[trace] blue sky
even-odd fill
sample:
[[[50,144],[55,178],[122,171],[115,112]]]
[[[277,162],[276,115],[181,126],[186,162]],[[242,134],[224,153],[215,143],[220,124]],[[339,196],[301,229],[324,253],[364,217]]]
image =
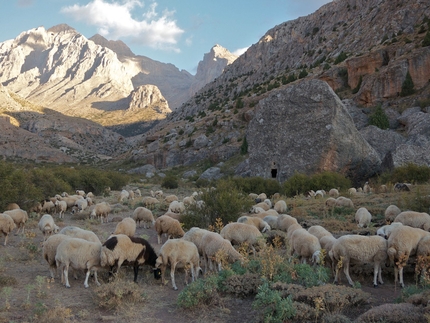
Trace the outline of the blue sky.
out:
[[[248,47],[255,43],[270,29],[276,25],[312,13],[330,0],[218,0],[214,1],[200,0],[36,0],[2,0],[0,6],[0,42],[14,38],[24,31],[41,26],[48,28],[61,23],[66,23],[88,38],[98,33],[109,39],[115,40],[119,39],[125,42],[135,54],[144,56],[166,63],[171,63],[180,69],[184,69],[195,75],[198,62],[216,43],[239,55]]]

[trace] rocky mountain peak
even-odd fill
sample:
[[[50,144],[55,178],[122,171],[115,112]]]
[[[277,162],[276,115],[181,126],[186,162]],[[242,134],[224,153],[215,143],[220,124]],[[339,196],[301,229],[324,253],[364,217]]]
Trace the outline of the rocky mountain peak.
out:
[[[110,49],[118,55],[123,56],[130,56],[132,57],[136,55],[131,51],[131,50],[123,41],[119,40],[113,41],[115,40],[109,40],[102,36],[98,34],[96,34],[90,38],[88,39],[99,45]]]

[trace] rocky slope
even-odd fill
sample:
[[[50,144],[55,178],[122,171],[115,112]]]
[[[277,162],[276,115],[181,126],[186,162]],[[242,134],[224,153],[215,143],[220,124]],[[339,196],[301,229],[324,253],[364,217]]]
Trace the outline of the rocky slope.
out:
[[[137,148],[129,154],[136,160],[143,158],[160,168],[206,160],[214,163],[227,160],[248,145],[248,157],[236,170],[236,175],[268,175],[269,165],[273,158],[293,164],[285,170],[285,178],[295,169],[306,171],[332,169],[349,175],[358,182],[362,182],[373,173],[409,162],[430,165],[427,154],[430,137],[425,130],[418,138],[419,129],[427,129],[429,124],[426,106],[430,104],[430,68],[430,48],[423,40],[430,35],[430,3],[423,1],[346,0],[330,2],[312,14],[275,26],[233,63],[225,68],[223,74],[197,92],[195,96],[185,103],[149,132]],[[303,149],[302,140],[306,140],[306,147],[320,147],[322,138],[318,134],[322,126],[316,127],[314,117],[324,117],[327,126],[346,122],[347,116],[339,122],[337,113],[318,113],[320,107],[311,113],[297,117],[293,111],[307,109],[305,97],[326,97],[328,101],[316,100],[321,107],[336,99],[313,87],[311,92],[291,98],[288,93],[301,93],[293,87],[307,87],[301,83],[312,79],[318,79],[326,82],[342,100],[340,111],[348,111],[354,122],[347,127],[338,127],[339,133],[330,135],[330,145],[323,150],[308,153]],[[368,139],[362,146],[371,147],[375,152],[370,153],[360,148],[361,154],[371,154],[373,160],[358,167],[354,159],[348,160],[343,137],[358,142]],[[367,130],[369,117],[379,103],[390,119],[390,129]],[[408,73],[413,81],[413,94],[400,96]],[[404,140],[392,139],[384,146],[382,139],[393,137],[392,133],[402,136]],[[291,127],[300,130],[301,137],[289,131]],[[268,120],[272,120],[263,131],[259,128]],[[277,138],[275,151],[271,142],[270,138]],[[275,113],[280,119],[271,119],[270,113]],[[289,161],[292,156],[302,162]],[[412,108],[418,104],[420,112]],[[348,132],[354,132],[353,140]],[[278,102],[276,98],[286,98]]]

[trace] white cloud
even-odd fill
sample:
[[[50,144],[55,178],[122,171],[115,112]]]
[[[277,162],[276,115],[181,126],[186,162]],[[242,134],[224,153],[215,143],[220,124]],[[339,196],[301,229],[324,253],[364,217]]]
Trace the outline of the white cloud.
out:
[[[237,49],[231,53],[237,56],[239,56],[246,52],[249,47],[244,47],[246,48],[241,48]]]
[[[80,5],[76,4],[62,8],[61,12],[69,15],[78,21],[83,21],[98,28],[98,32],[103,36],[110,39],[118,39],[124,37],[131,38],[134,42],[154,48],[177,51],[181,51],[176,46],[178,39],[184,31],[176,25],[176,21],[172,18],[173,12],[165,11],[160,15],[156,12],[157,3],[152,3],[142,16],[141,21],[132,17],[132,12],[137,8],[144,8],[144,2],[137,0],[123,0],[121,3],[117,1],[99,0],[93,0],[86,5]]]

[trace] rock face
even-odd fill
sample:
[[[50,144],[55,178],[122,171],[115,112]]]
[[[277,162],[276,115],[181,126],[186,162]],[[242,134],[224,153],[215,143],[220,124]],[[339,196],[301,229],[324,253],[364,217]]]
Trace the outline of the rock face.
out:
[[[339,172],[349,176],[357,182],[365,180],[379,171],[381,161],[376,151],[364,140],[355,127],[351,117],[342,103],[327,83],[318,80],[302,81],[295,86],[288,87],[282,90],[276,91],[263,100],[259,102],[259,107],[247,130],[247,137],[249,157],[249,168],[251,176],[270,177],[271,163],[276,161],[278,173],[277,180],[284,181],[290,177],[296,172],[308,174],[320,171],[326,171]]]
[[[164,117],[171,112],[166,99],[162,95],[160,91],[157,86],[151,85],[144,85],[140,86],[131,93],[130,97],[130,101],[128,111],[138,111],[140,112],[145,109],[150,109],[155,111]]]
[[[204,86],[212,81],[217,77],[221,75],[225,68],[236,60],[238,56],[234,55],[225,48],[217,44],[211,48],[210,52],[205,54],[203,60],[199,62],[196,73],[194,82],[191,88],[191,92],[194,93]]]

